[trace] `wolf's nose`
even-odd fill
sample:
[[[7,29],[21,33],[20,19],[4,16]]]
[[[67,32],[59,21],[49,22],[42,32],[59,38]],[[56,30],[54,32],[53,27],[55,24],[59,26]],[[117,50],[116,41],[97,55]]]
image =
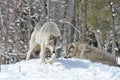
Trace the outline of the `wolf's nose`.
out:
[[[66,56],[63,58],[68,58]]]
[[[52,52],[55,53],[55,51]]]
[[[64,58],[67,59],[69,58],[65,56]]]

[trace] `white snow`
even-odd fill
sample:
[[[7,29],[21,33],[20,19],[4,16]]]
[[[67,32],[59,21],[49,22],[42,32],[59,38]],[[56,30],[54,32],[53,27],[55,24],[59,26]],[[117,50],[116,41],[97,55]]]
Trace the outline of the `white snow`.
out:
[[[113,2],[111,0],[110,5],[113,5]]]
[[[117,15],[115,14],[115,13],[111,15],[113,16]]]
[[[59,58],[58,60],[57,58],[53,64],[54,65],[46,64],[42,64],[40,63],[40,59],[33,59],[29,61],[22,61],[15,64],[5,65],[3,65],[1,66],[2,70],[0,73],[0,80],[120,80],[120,68],[118,67],[111,66],[100,64],[102,63],[94,63],[87,60],[75,59],[69,59]]]
[[[97,28],[97,33],[101,34],[100,33],[102,32],[98,29]]]
[[[117,62],[120,66],[120,57],[117,58]]]

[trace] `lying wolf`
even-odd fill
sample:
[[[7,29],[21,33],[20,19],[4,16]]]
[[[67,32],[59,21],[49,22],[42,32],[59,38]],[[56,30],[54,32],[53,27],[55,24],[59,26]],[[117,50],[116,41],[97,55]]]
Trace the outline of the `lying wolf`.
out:
[[[52,55],[50,60],[49,63],[52,64],[56,56],[56,53],[57,49],[61,48],[62,46],[62,42],[61,44],[62,38],[61,33],[56,23],[55,23],[51,21],[46,23],[39,29],[36,28],[31,35],[31,38],[29,44],[30,48],[27,53],[26,60],[29,60],[30,58],[31,53],[36,46],[39,45],[40,45],[41,50],[40,53],[41,62],[44,63],[46,63],[45,58],[46,53],[46,49],[47,47],[50,51]]]
[[[65,56],[65,58],[73,58],[74,57],[75,58],[86,59],[90,60],[94,62],[99,62],[105,64],[107,64],[113,66],[118,66],[118,65],[114,59],[111,54],[105,52],[98,49],[87,44],[73,43],[71,43],[67,45],[67,52]]]

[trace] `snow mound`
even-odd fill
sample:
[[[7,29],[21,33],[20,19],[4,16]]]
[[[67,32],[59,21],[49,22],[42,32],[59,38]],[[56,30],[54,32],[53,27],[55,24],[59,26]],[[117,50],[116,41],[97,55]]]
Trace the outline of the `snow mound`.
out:
[[[22,61],[15,64],[6,65],[2,65],[1,68],[2,68],[0,74],[0,80],[120,80],[120,68],[118,67],[111,66],[100,64],[102,63],[95,63],[88,61],[90,60],[74,59],[70,59],[58,58],[60,59],[56,59],[56,61],[52,64],[54,65],[46,64],[42,64],[40,63],[40,59],[33,59],[29,61]]]

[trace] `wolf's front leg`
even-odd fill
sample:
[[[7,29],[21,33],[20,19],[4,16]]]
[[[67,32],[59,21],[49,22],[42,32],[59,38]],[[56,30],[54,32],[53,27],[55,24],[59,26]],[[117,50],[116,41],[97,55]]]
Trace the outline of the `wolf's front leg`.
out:
[[[31,55],[31,53],[33,49],[29,49],[26,56],[26,60],[29,60]]]
[[[54,61],[57,55],[58,54],[54,53],[53,54],[49,62],[51,64],[53,64]]]
[[[45,55],[46,49],[44,44],[41,44],[41,52],[40,53],[41,63],[45,63],[45,57],[46,53]]]

